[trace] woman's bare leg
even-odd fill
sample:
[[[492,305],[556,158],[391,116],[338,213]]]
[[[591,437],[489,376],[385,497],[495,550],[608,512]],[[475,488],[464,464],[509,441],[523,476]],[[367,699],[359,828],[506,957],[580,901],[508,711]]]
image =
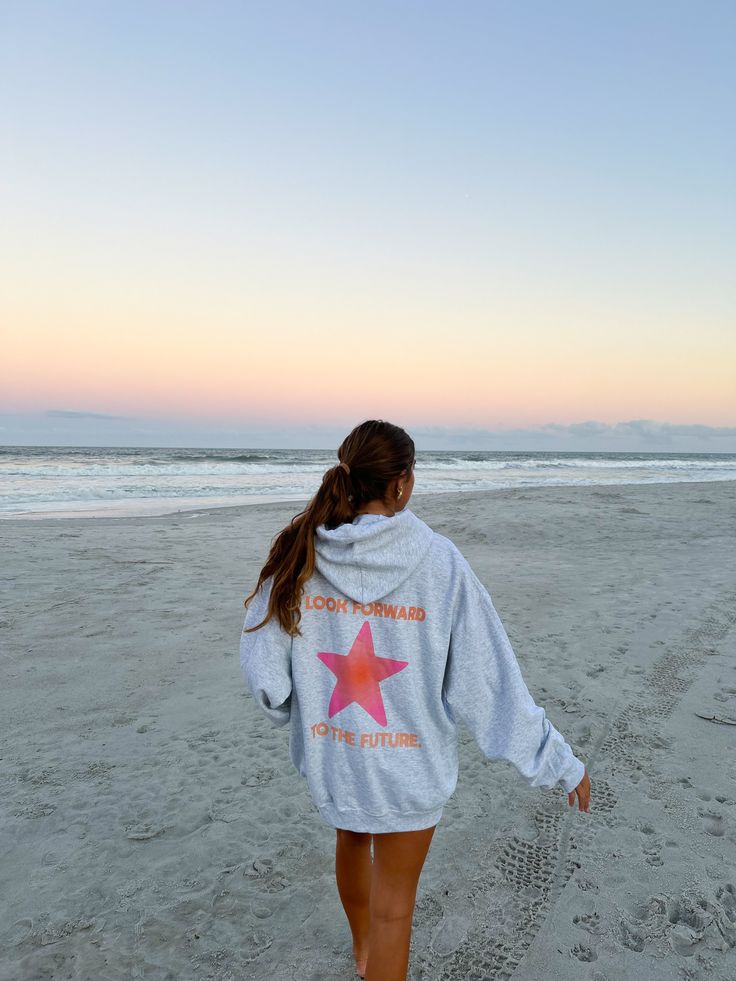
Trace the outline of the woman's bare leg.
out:
[[[414,909],[419,878],[436,826],[418,831],[375,834],[373,838],[374,854],[370,895],[370,924],[368,936],[368,959],[364,981],[406,981]]]
[[[338,891],[349,922],[353,940],[353,953],[358,971],[362,976],[365,972],[369,941],[371,874],[372,862],[370,853],[371,835],[336,828],[336,876]]]

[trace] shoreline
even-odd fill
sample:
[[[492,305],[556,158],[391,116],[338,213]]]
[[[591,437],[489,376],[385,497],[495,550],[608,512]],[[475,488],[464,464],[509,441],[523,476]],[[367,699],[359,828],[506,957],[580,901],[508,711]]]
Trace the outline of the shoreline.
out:
[[[113,505],[108,509],[61,510],[57,511],[0,513],[0,522],[34,524],[47,521],[56,523],[62,521],[91,521],[112,520],[116,521],[140,519],[190,517],[222,512],[238,512],[253,508],[289,505],[306,505],[311,498],[302,496],[298,497],[262,495],[253,495],[253,499],[231,504],[195,506],[171,510],[123,510],[115,514]],[[509,494],[516,495],[536,491],[571,491],[602,488],[637,488],[694,485],[708,486],[726,484],[733,484],[736,488],[736,479],[716,478],[710,480],[676,480],[617,482],[534,484],[451,491],[414,491],[411,500],[470,498],[480,495]]]

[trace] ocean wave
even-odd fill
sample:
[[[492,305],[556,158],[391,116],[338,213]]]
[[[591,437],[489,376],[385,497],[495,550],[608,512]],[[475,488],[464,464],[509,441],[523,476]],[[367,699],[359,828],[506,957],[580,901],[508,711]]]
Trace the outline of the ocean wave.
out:
[[[318,488],[322,473],[336,462],[333,453],[317,450],[241,449],[79,448],[0,447],[0,514],[53,511],[57,509],[90,508],[96,503],[126,506],[161,500],[186,502],[196,507],[266,498],[284,500],[310,498]],[[736,454],[633,454],[451,451],[417,451],[416,493],[495,490],[515,487],[608,485],[721,480],[736,480]]]
[[[193,452],[189,454],[176,454],[172,455],[171,460],[175,461],[196,462],[203,461],[210,462],[246,463],[257,462],[270,462],[275,458],[270,454],[247,453],[231,455],[232,454],[221,454],[204,451],[198,455]],[[160,464],[165,465],[170,461],[162,460]]]

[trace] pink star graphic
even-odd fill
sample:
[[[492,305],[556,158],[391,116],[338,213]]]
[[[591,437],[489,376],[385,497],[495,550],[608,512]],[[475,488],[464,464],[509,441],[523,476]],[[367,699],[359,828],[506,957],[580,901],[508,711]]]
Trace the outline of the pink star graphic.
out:
[[[404,669],[410,662],[376,656],[369,622],[365,620],[347,655],[320,651],[316,656],[337,676],[337,682],[331,696],[328,711],[329,718],[353,702],[357,702],[381,725],[387,725],[385,709],[379,686],[380,682]]]

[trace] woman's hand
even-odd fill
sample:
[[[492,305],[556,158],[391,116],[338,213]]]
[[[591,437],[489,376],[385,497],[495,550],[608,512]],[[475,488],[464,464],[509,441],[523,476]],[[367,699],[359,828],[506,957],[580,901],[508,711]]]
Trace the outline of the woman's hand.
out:
[[[568,794],[568,800],[569,806],[574,807],[575,799],[577,795],[579,802],[579,810],[584,811],[589,813],[590,793],[590,782],[587,770],[586,768],[582,779],[575,789]]]

